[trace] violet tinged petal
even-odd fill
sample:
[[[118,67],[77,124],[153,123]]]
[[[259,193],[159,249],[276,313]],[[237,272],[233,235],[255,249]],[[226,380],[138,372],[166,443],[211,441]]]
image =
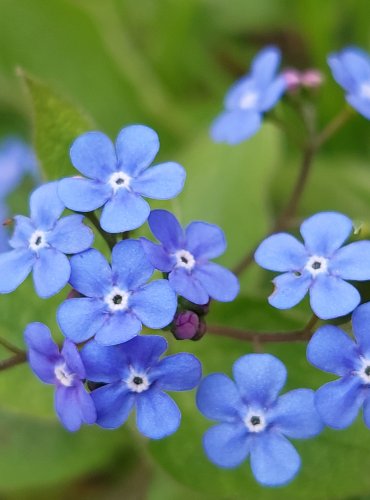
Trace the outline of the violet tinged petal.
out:
[[[346,98],[347,102],[357,111],[366,118],[370,120],[370,103],[368,98],[366,98],[356,95],[347,95]]]
[[[194,267],[192,275],[196,280],[200,282],[210,297],[216,300],[224,302],[233,301],[239,292],[239,282],[236,276],[229,270],[213,262],[207,262],[207,263]]]
[[[154,199],[165,200],[173,198],[177,196],[182,191],[186,176],[186,172],[182,166],[173,162],[166,162],[149,168],[142,172],[137,178],[133,179],[131,184],[133,191],[145,197]]]
[[[218,226],[204,222],[198,221],[194,221],[187,226],[185,230],[186,238],[186,248],[193,254],[195,258],[203,258],[210,259],[218,257],[224,253],[227,245],[224,233]]]
[[[64,342],[61,353],[65,361],[67,366],[70,370],[74,374],[78,375],[79,379],[83,379],[86,378],[85,368],[84,367],[78,350],[75,344],[69,340],[67,338]]]
[[[104,206],[100,220],[101,227],[106,231],[110,233],[116,233],[129,231],[137,228],[144,224],[148,217],[150,212],[150,208],[147,202],[140,196],[124,188],[120,188]]]
[[[361,351],[364,357],[370,357],[370,332],[369,328],[370,322],[370,302],[361,305],[355,309],[352,315],[352,323],[354,335],[359,345]]]
[[[304,246],[294,237],[286,233],[279,233],[270,236],[261,243],[257,249],[254,256],[257,263],[258,264],[265,269],[282,272],[300,271],[305,265],[309,257],[309,256]]]
[[[90,425],[95,423],[97,418],[97,414],[95,406],[91,394],[87,392],[83,384],[82,383],[77,385],[77,394],[80,412],[82,422],[86,424],[90,424]]]
[[[133,125],[123,128],[120,132],[116,141],[116,149],[118,160],[118,169],[123,171],[131,176],[137,176],[152,163],[159,150],[159,139],[157,133],[151,128],[141,125]]]
[[[370,429],[370,396],[368,393],[367,398],[364,403],[363,410],[363,418],[366,426]]]
[[[114,346],[103,346],[92,340],[83,346],[80,352],[81,358],[86,371],[86,379],[96,382],[111,383],[124,380],[129,374],[129,365],[127,361],[126,350],[126,344]]]
[[[116,170],[117,160],[113,143],[105,134],[97,131],[92,131],[80,135],[74,142],[71,147],[70,152],[71,162],[78,171],[90,178],[102,181],[106,181],[112,173]]]
[[[252,471],[257,481],[265,486],[278,486],[286,484],[291,481],[300,469],[301,462],[300,457],[293,445],[287,439],[281,435],[273,432],[264,432],[255,437],[251,446],[251,465]]]
[[[139,240],[123,240],[115,245],[112,251],[112,264],[113,280],[115,285],[124,290],[134,290],[148,281],[152,275],[154,270]]]
[[[58,195],[58,181],[54,181],[43,185],[38,188],[31,194],[30,201],[30,209],[31,219],[38,229],[49,230],[53,227],[57,220],[61,215],[65,207]]]
[[[30,239],[32,235],[36,229],[33,223],[30,218],[20,215],[14,216],[15,224],[15,229],[13,234],[9,242],[10,246],[15,249],[20,248],[24,248],[24,247],[28,248]]]
[[[79,430],[82,424],[78,391],[76,386],[68,386],[60,385],[56,387],[55,396],[55,410],[61,422],[66,429],[72,432]]]
[[[28,325],[25,330],[24,335],[26,344],[28,348],[28,358],[32,370],[44,383],[53,384],[55,380],[55,375],[54,370],[56,362],[60,359],[59,349],[55,342],[52,339],[50,331],[44,324],[35,322]]]
[[[218,420],[228,422],[234,422],[239,419],[240,415],[244,410],[244,406],[237,388],[232,380],[224,374],[218,373],[214,373],[204,378],[200,384],[197,392],[196,401],[199,411],[208,418],[214,420]]]
[[[346,315],[354,310],[360,302],[361,298],[359,293],[355,287],[340,278],[333,276],[322,274],[316,277],[310,289],[310,303],[313,311],[320,319],[331,319]]]
[[[102,297],[110,293],[113,285],[112,280],[112,271],[106,259],[100,252],[95,249],[89,249],[89,250],[74,256],[70,259],[71,271],[70,281],[71,286],[83,295],[97,298]]]
[[[171,286],[175,291],[179,295],[196,304],[200,305],[205,304],[209,302],[209,295],[206,290],[198,279],[196,279],[193,275],[183,268],[175,268],[169,275],[168,279]]]
[[[64,217],[57,222],[55,227],[52,231],[50,235],[48,235],[48,242],[55,248],[61,252],[67,254],[73,254],[81,252],[87,249],[92,245],[94,238],[94,233],[89,227],[82,223],[83,216],[77,214]]]
[[[64,254],[53,248],[45,248],[40,251],[33,267],[33,278],[35,289],[38,295],[43,298],[49,297],[59,292],[68,282],[71,270],[69,260]]]
[[[352,339],[339,328],[332,325],[322,325],[315,333],[311,339],[307,347],[307,360],[316,367],[324,371],[332,373],[341,376],[348,374],[355,369],[358,358],[358,352],[355,344]]]
[[[183,248],[185,244],[184,232],[181,226],[173,214],[165,210],[153,210],[148,219],[149,226],[153,234],[163,245],[167,251],[175,252],[176,251]]]
[[[244,402],[249,403],[253,403],[257,402],[263,407],[267,406],[274,402],[285,383],[287,374],[284,364],[277,358],[269,354],[248,354],[238,359],[233,366],[233,373],[236,384]]]
[[[18,249],[7,252],[0,253],[0,293],[9,293],[15,290],[28,276],[33,266],[36,259],[35,254],[28,249]]]
[[[280,63],[281,57],[281,53],[278,48],[273,46],[269,46],[260,51],[256,56],[253,61],[251,67],[251,73],[253,77],[257,82],[259,86],[264,87],[272,81]]]
[[[167,280],[161,279],[152,282],[144,286],[131,295],[129,303],[130,308],[145,326],[156,329],[165,327],[171,322],[175,314],[177,306],[177,298]]]
[[[164,358],[154,367],[150,370],[150,379],[156,381],[156,385],[162,390],[169,391],[180,391],[191,390],[199,384],[202,373],[201,363],[199,361],[194,355],[186,353],[178,353]]]
[[[325,257],[331,257],[334,252],[339,249],[350,235],[353,230],[353,225],[351,219],[341,213],[333,212],[320,212],[310,217],[303,222],[300,229],[301,234],[305,242],[305,246],[310,253]]]
[[[287,86],[285,79],[282,75],[277,76],[271,83],[263,92],[260,97],[258,104],[258,108],[260,112],[265,112],[271,109],[277,102],[281,97],[286,90]]]
[[[181,416],[180,410],[172,398],[165,393],[154,389],[150,389],[139,394],[136,401],[137,407],[137,411],[136,418],[138,430],[145,436],[152,439],[161,439],[174,433],[178,428],[180,424]]]
[[[156,335],[152,335],[148,336],[137,336],[125,343],[122,348],[126,356],[127,365],[132,367],[136,372],[145,371],[156,364],[159,358],[166,350],[168,346],[167,342],[163,337]]]
[[[96,408],[97,416],[96,423],[103,428],[114,429],[119,427],[125,423],[132,409],[135,402],[135,394],[129,390],[124,382],[121,381],[106,385],[95,390],[91,394],[93,400]]]
[[[94,336],[95,334],[104,323],[106,319],[106,307],[100,300],[88,298],[73,298],[65,301],[58,307],[57,316],[58,323],[64,335],[75,343],[80,343],[85,341]]]
[[[273,280],[274,288],[275,286],[273,293],[269,296],[268,300],[271,305],[279,309],[288,309],[299,303],[305,296],[311,284],[312,279],[308,272],[301,275],[297,275],[294,273],[289,272],[278,276]]]
[[[156,244],[152,242],[145,238],[140,238],[140,241],[147,256],[153,267],[163,272],[170,272],[176,264],[176,259],[168,254],[164,249],[162,245]]]
[[[256,133],[260,129],[262,121],[260,113],[250,110],[238,110],[228,111],[221,114],[213,123],[211,129],[211,137],[216,142],[225,142],[231,145],[237,144],[248,139]]]
[[[108,184],[93,180],[77,177],[70,178],[66,178],[59,181],[58,192],[61,199],[67,208],[75,211],[86,212],[94,211],[104,205],[111,197],[113,193],[112,187]]]
[[[95,339],[97,343],[107,346],[119,344],[126,342],[140,333],[142,326],[141,322],[135,315],[128,311],[119,311],[112,314],[107,314],[104,322],[98,329],[95,334]]]
[[[324,423],[328,426],[337,429],[343,429],[351,425],[357,416],[361,406],[364,400],[364,396],[361,390],[361,379],[356,376],[349,376],[327,383],[318,389],[316,393],[315,400],[316,407]]]
[[[247,429],[243,423],[222,423],[207,430],[203,438],[203,444],[207,457],[218,466],[224,468],[235,468],[246,460],[250,452],[250,447],[251,441],[248,435]]]

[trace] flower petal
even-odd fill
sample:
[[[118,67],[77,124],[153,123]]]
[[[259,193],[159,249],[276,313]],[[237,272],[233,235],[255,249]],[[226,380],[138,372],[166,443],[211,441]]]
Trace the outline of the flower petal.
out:
[[[319,388],[316,393],[315,399],[316,407],[324,423],[328,426],[337,429],[343,429],[351,425],[355,419],[364,400],[364,396],[361,391],[361,382],[358,376],[349,376],[326,384]]]
[[[61,215],[65,207],[58,194],[58,182],[54,181],[43,185],[36,189],[32,194],[30,198],[30,212],[32,221],[34,222],[38,229],[48,230],[51,229],[57,220]]]
[[[197,279],[205,289],[211,298],[223,302],[228,302],[234,300],[239,291],[239,282],[236,276],[229,270],[213,262],[208,262],[201,265],[196,265],[193,270],[193,277]]]
[[[345,315],[351,312],[357,307],[360,302],[361,297],[357,289],[350,284],[337,277],[328,275],[321,274],[316,277],[310,289],[310,303],[313,311],[320,319],[331,319]]]
[[[301,462],[300,457],[293,445],[284,437],[276,433],[270,432],[265,432],[258,435],[251,446],[251,465],[252,471],[257,481],[263,485],[268,486],[278,486],[286,484],[294,478],[300,468]]]
[[[175,432],[179,427],[181,419],[181,414],[179,409],[175,402],[166,393],[151,389],[141,393],[137,398],[137,413],[136,417],[138,430],[144,435],[152,439],[161,439]]]
[[[163,272],[170,272],[176,263],[175,258],[170,256],[164,249],[162,245],[156,244],[152,242],[145,238],[140,238],[140,241],[147,256],[153,267]]]
[[[271,109],[277,102],[285,91],[287,86],[285,79],[281,74],[271,82],[271,83],[264,91],[261,95],[259,100],[258,107],[261,112],[265,112]]]
[[[61,199],[67,208],[75,211],[86,212],[94,211],[104,205],[112,195],[113,191],[110,185],[108,184],[93,180],[76,177],[66,178],[59,181],[58,192]]]
[[[16,223],[14,232],[11,239],[9,241],[10,246],[13,248],[24,248],[24,247],[28,248],[30,238],[36,229],[32,222],[30,218],[20,215],[16,215],[14,219]]]
[[[142,325],[138,318],[132,313],[125,311],[119,311],[110,315],[106,315],[106,319],[96,332],[95,339],[99,344],[109,346],[126,342],[141,332]]]
[[[81,135],[74,141],[70,150],[71,161],[75,168],[80,172],[90,178],[104,181],[116,170],[117,160],[113,143],[105,134],[97,131],[92,131]]]
[[[286,381],[287,372],[283,363],[277,358],[269,354],[248,354],[238,359],[233,366],[233,375],[239,391],[244,402],[248,404],[257,402],[263,407],[267,406],[274,402]]]
[[[347,102],[357,111],[366,118],[370,120],[370,103],[368,98],[365,98],[361,96],[355,95],[351,94],[353,95],[347,95],[346,98]]]
[[[59,292],[68,282],[71,270],[68,258],[62,253],[52,248],[45,248],[40,251],[33,267],[33,278],[35,289],[38,295],[43,298],[49,297]]]
[[[165,327],[172,321],[177,307],[177,299],[175,294],[169,284],[167,280],[156,280],[137,290],[130,298],[130,307],[135,314],[145,326],[156,329]]]
[[[76,214],[64,217],[57,222],[55,227],[52,232],[48,237],[48,242],[55,248],[61,252],[67,254],[73,254],[84,251],[90,247],[94,239],[94,233],[89,227],[82,223],[83,217],[84,216]]]
[[[227,245],[224,233],[218,226],[204,222],[198,221],[194,221],[187,226],[185,230],[186,238],[186,248],[193,254],[195,258],[203,258],[210,259],[218,257],[224,253]]]
[[[355,81],[351,74],[349,74],[343,63],[341,58],[339,54],[329,54],[327,61],[332,73],[334,78],[338,84],[348,91],[353,90],[356,85]]]
[[[104,323],[106,319],[105,306],[102,302],[96,299],[86,298],[73,298],[65,301],[58,307],[57,316],[58,323],[64,335],[75,343],[80,343],[85,341],[94,336],[95,334]]]
[[[366,52],[358,48],[352,47],[353,48],[348,48],[342,51],[340,54],[344,66],[348,72],[357,83],[366,82],[370,79],[370,58]]]
[[[120,188],[104,206],[100,220],[101,227],[106,231],[111,233],[126,232],[140,227],[147,219],[150,212],[150,208],[147,202],[138,195],[124,188]]]
[[[77,431],[81,426],[83,422],[93,424],[96,418],[95,409],[90,395],[86,393],[82,383],[81,383],[76,386],[66,387],[62,385],[58,386],[55,393],[55,409],[63,425],[70,431]]]
[[[134,370],[139,372],[147,370],[158,362],[158,358],[165,352],[168,346],[167,342],[163,337],[155,335],[148,336],[137,336],[125,343],[122,348],[126,356],[126,361],[127,365],[132,367]]]
[[[354,335],[359,345],[361,351],[364,357],[370,357],[370,334],[369,330],[370,320],[370,302],[361,305],[355,309],[352,315],[352,324]]]
[[[363,415],[364,421],[366,426],[370,429],[370,397],[368,396],[364,403],[363,411]]]
[[[274,77],[280,63],[281,57],[281,52],[277,47],[271,46],[265,48],[258,53],[254,59],[251,66],[251,72],[255,80],[257,80],[259,86],[263,87],[269,84]]]
[[[30,272],[36,259],[34,253],[28,249],[18,249],[8,252],[0,253],[0,293],[9,293],[13,291],[26,279]]]
[[[112,290],[112,271],[106,259],[100,252],[95,249],[89,249],[89,250],[74,256],[70,259],[71,271],[70,282],[71,286],[83,295],[90,297],[94,297],[98,298],[106,295]]]
[[[142,172],[137,178],[133,179],[131,184],[133,191],[143,196],[154,199],[165,200],[173,198],[181,192],[183,188],[186,176],[186,170],[180,165],[173,162],[166,162],[149,168]]]
[[[298,240],[289,234],[285,233],[278,233],[266,238],[259,246],[256,251],[254,256],[257,263],[258,264],[265,269],[282,272],[295,271],[301,270],[305,265],[309,257],[305,248]]]
[[[207,430],[203,438],[203,445],[209,460],[216,464],[217,466],[225,468],[232,468],[236,467],[246,460],[250,451],[250,440],[245,425],[238,424],[223,423]]]
[[[216,142],[225,142],[231,145],[237,144],[251,137],[260,129],[262,120],[260,113],[250,110],[234,110],[232,111],[227,111],[221,114],[213,123],[211,129],[211,137]]]
[[[276,430],[286,436],[292,438],[308,439],[313,437],[320,433],[323,428],[323,424],[316,410],[314,401],[315,397],[314,391],[307,389],[298,389],[289,392],[279,397],[277,402],[273,409],[269,412],[268,416]]]
[[[78,350],[75,344],[69,340],[67,338],[64,342],[63,347],[61,353],[67,365],[74,374],[77,374],[80,379],[86,378],[85,368],[84,367]]]
[[[336,374],[342,376],[354,370],[358,356],[356,345],[340,328],[332,325],[322,325],[315,333],[311,339],[307,347],[307,360],[316,367],[324,371]]]
[[[196,304],[200,305],[205,304],[209,302],[209,296],[207,292],[203,286],[193,275],[183,268],[175,268],[169,275],[168,279],[171,286],[176,292],[179,295]]]
[[[334,255],[330,261],[329,268],[331,273],[345,280],[353,280],[364,281],[370,279],[370,241],[358,241],[345,246],[339,249]]]
[[[112,251],[112,263],[113,281],[116,285],[124,290],[134,290],[148,281],[152,275],[154,270],[139,240],[123,240],[116,244]]]
[[[186,353],[178,353],[164,358],[156,366],[151,369],[150,374],[151,380],[155,380],[161,390],[180,391],[191,390],[199,384],[202,373],[201,363],[194,355]]]
[[[312,282],[311,276],[307,273],[303,273],[302,275],[299,275],[289,272],[278,276],[273,280],[274,288],[275,286],[273,293],[269,296],[268,300],[271,305],[279,309],[288,309],[299,303],[305,296]]]
[[[96,423],[102,427],[110,429],[115,429],[125,423],[133,407],[135,400],[135,396],[122,381],[120,381],[115,383],[106,385],[95,390],[91,394],[93,400],[97,411],[97,419]]]
[[[139,174],[152,163],[159,150],[159,139],[157,133],[151,128],[141,125],[133,125],[123,128],[120,132],[116,141],[116,150],[119,163],[119,168],[131,176],[135,176]]]
[[[243,410],[243,403],[234,382],[230,378],[223,374],[219,373],[214,373],[204,378],[200,384],[197,392],[196,401],[199,411],[208,418],[214,420],[218,420],[226,422],[234,422],[239,419],[239,415]]]
[[[162,243],[166,250],[171,251],[175,251],[183,248],[185,244],[184,231],[174,215],[165,210],[153,210],[148,219],[149,226],[154,236]]]
[[[55,375],[54,370],[56,362],[60,359],[59,349],[55,342],[52,339],[50,331],[48,327],[41,323],[36,322],[28,325],[26,328],[24,333],[25,341],[28,347],[28,359],[32,370],[44,383],[53,384],[55,380]]]
[[[312,216],[304,221],[301,226],[300,231],[305,243],[307,250],[311,253],[326,257],[331,257],[334,252],[343,244],[353,231],[353,225],[351,219],[342,214],[335,212],[321,212]]]
[[[124,380],[129,372],[129,368],[125,351],[126,349],[125,345],[115,346],[103,346],[94,340],[92,340],[83,346],[80,352],[81,358],[86,371],[86,378],[91,381],[106,383],[110,383]]]

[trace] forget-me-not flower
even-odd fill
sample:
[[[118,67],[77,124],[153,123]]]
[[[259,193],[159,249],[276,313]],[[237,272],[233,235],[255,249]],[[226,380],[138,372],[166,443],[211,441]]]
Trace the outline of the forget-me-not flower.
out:
[[[25,330],[25,340],[28,347],[28,357],[30,365],[33,371],[42,382],[55,385],[55,410],[62,424],[70,431],[77,431],[83,423],[92,424],[96,422],[96,410],[91,396],[85,389],[83,381],[87,376],[77,348],[71,341],[66,340],[60,353],[58,347],[52,339],[49,329],[43,323],[30,323]]]
[[[9,242],[13,250],[0,254],[0,293],[9,293],[15,290],[26,278],[32,270],[34,283],[37,294],[43,298],[52,296],[61,290],[68,282],[71,270],[69,260],[65,254],[74,254],[85,250],[91,246],[93,239],[93,233],[90,228],[82,223],[83,216],[75,214],[59,219],[65,207],[57,195],[57,182],[52,182],[41,186],[34,191],[30,198],[30,218],[21,215],[15,216],[15,231]]]
[[[226,142],[230,144],[237,144],[255,134],[261,126],[263,113],[271,109],[281,97],[285,90],[287,85],[283,75],[276,75],[281,57],[280,51],[275,47],[267,47],[256,56],[251,65],[251,72],[240,79],[232,86],[226,95],[224,102],[225,111],[214,121],[211,130],[211,136],[217,142]]]
[[[370,279],[370,241],[357,241],[341,247],[353,231],[352,221],[344,215],[336,212],[322,212],[312,216],[303,222],[300,229],[304,244],[289,234],[285,233],[274,234],[262,242],[255,253],[255,260],[262,268],[283,273],[273,280],[275,290],[269,298],[269,303],[278,309],[288,309],[299,303],[309,290],[311,308],[320,319],[329,319],[345,315],[353,311],[360,302],[360,295],[356,288],[345,280],[365,281]]]
[[[348,428],[357,416],[362,406],[365,425],[370,428],[370,302],[359,306],[352,314],[352,324],[355,341],[339,328],[331,325],[324,325],[317,330],[307,346],[307,358],[309,362],[319,369],[337,375],[339,379],[328,383],[317,390],[315,397],[316,408],[325,424],[336,429]]]
[[[301,461],[296,450],[287,438],[296,438],[305,439],[315,437],[322,429],[322,423],[316,411],[314,403],[314,392],[309,389],[299,389],[291,391],[279,397],[279,393],[286,381],[286,368],[280,360],[269,354],[248,354],[237,360],[232,368],[235,382],[222,373],[211,374],[202,381],[197,391],[197,407],[208,418],[220,422],[205,433],[203,443],[208,458],[219,467],[232,468],[239,466],[250,455],[252,471],[257,481],[266,486],[277,486],[289,482],[299,470]]]
[[[79,254],[71,258],[71,270],[70,285],[85,297],[67,299],[59,308],[57,315],[60,328],[66,337],[77,343],[85,341],[94,336],[98,343],[110,345],[123,343],[140,333],[143,324],[149,328],[158,329],[165,327],[172,321],[177,307],[177,298],[167,280],[161,279],[147,283],[154,271],[139,241],[135,240],[124,240],[115,245],[112,251],[112,267],[101,253],[94,249]]]
[[[115,146],[107,136],[100,132],[88,132],[77,138],[70,150],[71,161],[77,170],[87,177],[76,177],[60,180],[59,193],[61,198],[67,207],[75,211],[88,212],[103,207],[100,222],[102,228],[109,233],[123,232],[135,229],[144,224],[150,212],[150,206],[142,197],[157,199],[169,199],[175,197],[182,190],[186,175],[183,167],[173,162],[162,163],[148,168],[159,151],[159,139],[155,131],[145,126],[139,125],[134,125],[123,128],[118,135]]]
[[[136,420],[139,431],[144,435],[152,439],[161,439],[175,432],[179,426],[181,418],[180,410],[174,401],[163,391],[184,391],[192,389],[199,383],[201,376],[201,364],[195,356],[187,353],[180,353],[159,359],[168,347],[165,338],[154,336],[137,336],[124,344],[113,346],[102,346],[93,341],[85,345],[81,352],[82,359],[84,363],[88,380],[107,384],[95,390],[91,394],[97,410],[97,424],[105,428],[113,429],[122,425],[127,419],[132,409],[136,406]]]
[[[370,56],[364,51],[355,47],[349,47],[338,53],[332,54],[328,57],[328,63],[331,69],[334,79],[346,90],[346,99],[348,103],[367,119],[370,119]]]
[[[199,221],[192,222],[183,230],[176,218],[171,213],[164,210],[153,210],[150,215],[148,220],[151,231],[162,244],[158,245],[142,237],[142,244],[153,266],[163,272],[169,273],[168,279],[170,284],[177,293],[195,304],[206,304],[210,298],[225,302],[234,300],[239,290],[239,284],[235,275],[227,269],[208,260],[219,256],[226,250],[226,243],[224,234],[218,226]]]

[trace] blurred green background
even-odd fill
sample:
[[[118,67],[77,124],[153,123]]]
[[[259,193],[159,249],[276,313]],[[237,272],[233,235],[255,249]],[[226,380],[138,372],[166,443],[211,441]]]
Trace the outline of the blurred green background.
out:
[[[325,74],[325,83],[313,99],[318,107],[318,125],[323,126],[344,106],[343,91],[333,82],[326,64],[327,53],[353,43],[370,50],[370,6],[368,0],[97,0],[0,0],[0,136],[17,133],[35,142],[44,167],[52,176],[71,170],[68,159],[68,146],[75,135],[89,128],[103,130],[113,138],[124,125],[143,122],[158,131],[162,142],[158,160],[180,161],[189,172],[184,193],[169,205],[185,223],[192,219],[202,219],[222,225],[230,245],[221,262],[231,267],[260,240],[286,198],[297,173],[299,153],[277,128],[268,122],[252,140],[235,147],[212,144],[208,134],[209,124],[221,109],[223,96],[228,86],[245,72],[253,55],[266,44],[277,44],[283,51],[283,66],[317,67]],[[370,498],[370,433],[360,421],[344,432],[326,431],[316,440],[296,443],[304,461],[301,473],[290,486],[273,490],[260,488],[253,479],[247,463],[232,471],[219,470],[205,459],[201,446],[201,434],[210,424],[195,411],[194,393],[176,396],[184,415],[180,432],[160,442],[148,443],[138,436],[131,421],[125,428],[113,432],[86,427],[77,434],[67,434],[53,415],[53,389],[41,384],[24,365],[0,374],[0,499],[84,499],[211,500],[234,499],[350,500]],[[325,147],[318,157],[300,208],[301,217],[323,209],[336,209],[370,225],[369,122],[358,116]],[[241,294],[233,304],[215,306],[208,321],[271,331],[300,328],[309,318],[307,303],[285,313],[267,307],[271,274],[253,268],[243,276]],[[0,297],[0,335],[23,347],[22,333],[28,321],[43,321],[56,330],[55,310],[66,292],[46,301],[36,298],[29,280],[14,294]],[[208,335],[199,342],[171,342],[172,351],[187,350],[198,354],[204,364],[204,372],[219,371],[229,373],[234,359],[252,350],[252,346]],[[288,388],[302,386],[316,388],[328,378],[307,365],[304,345],[267,345],[266,351],[277,354],[289,367]],[[14,213],[27,211],[27,182],[8,200]],[[364,296],[370,298],[369,290],[364,286]]]

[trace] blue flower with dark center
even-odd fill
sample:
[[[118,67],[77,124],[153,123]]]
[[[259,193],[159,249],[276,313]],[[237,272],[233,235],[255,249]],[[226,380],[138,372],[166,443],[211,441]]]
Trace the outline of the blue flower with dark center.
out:
[[[67,207],[73,210],[83,212],[91,212],[103,206],[100,222],[102,228],[109,233],[123,232],[135,229],[144,224],[150,212],[150,206],[141,196],[161,200],[173,198],[182,190],[186,175],[183,167],[173,162],[167,162],[148,168],[159,151],[159,138],[153,129],[140,125],[134,125],[122,129],[117,138],[115,146],[107,136],[100,132],[89,132],[78,137],[72,146],[70,152],[71,160],[76,169],[89,178],[76,177],[60,180],[59,191],[60,197]]]
[[[345,280],[365,281],[370,279],[370,241],[358,241],[341,247],[353,231],[352,221],[344,215],[336,212],[322,212],[312,216],[303,222],[300,229],[301,234],[304,240],[304,245],[291,235],[284,233],[274,234],[262,242],[255,253],[255,260],[262,268],[285,273],[280,275],[273,280],[275,290],[269,298],[269,303],[278,309],[288,309],[299,303],[309,290],[311,308],[320,319],[329,319],[345,315],[353,311],[360,302],[360,294],[354,286],[350,284]]]
[[[140,333],[143,324],[149,328],[158,329],[165,327],[172,321],[177,307],[177,299],[167,280],[161,279],[147,283],[154,271],[139,241],[135,240],[124,240],[115,245],[112,251],[112,265],[111,267],[101,253],[94,249],[79,254],[71,258],[71,272],[70,283],[74,289],[85,297],[68,299],[59,306],[57,316],[60,327],[65,336],[77,343],[83,342],[94,336],[98,343],[110,345],[123,343]]]
[[[225,142],[231,144],[236,144],[247,139],[256,133],[261,126],[263,113],[271,109],[281,97],[287,86],[285,78],[281,75],[276,75],[281,56],[280,51],[275,47],[267,47],[257,55],[252,63],[251,72],[236,82],[227,93],[224,102],[225,110],[214,122],[211,129],[211,136],[217,142]]]
[[[336,375],[340,378],[323,386],[316,391],[315,401],[318,412],[325,424],[336,429],[343,429],[352,424],[363,406],[363,416],[366,426],[370,429],[370,333],[369,329],[370,321],[370,302],[360,305],[352,314],[352,324],[355,341],[339,328],[331,325],[324,325],[317,330],[307,346],[307,358],[310,363],[322,370]]]
[[[349,47],[338,53],[332,54],[328,57],[328,63],[331,69],[334,78],[339,85],[345,89],[347,102],[362,115],[366,118],[370,120],[370,56],[364,51],[355,47]]]
[[[52,296],[61,290],[68,282],[71,270],[69,261],[66,254],[74,254],[85,250],[90,247],[93,241],[93,231],[82,223],[83,215],[72,215],[59,219],[65,207],[57,195],[57,182],[51,182],[40,187],[33,192],[30,199],[30,218],[19,215],[14,217],[16,225],[13,235],[9,242],[13,250],[0,254],[0,293],[9,293],[15,290],[26,278],[32,270],[34,283],[37,294],[44,298]]]
[[[195,304],[206,304],[210,298],[225,302],[234,300],[239,290],[239,284],[235,274],[223,267],[208,260],[220,256],[226,250],[226,243],[224,235],[221,229],[214,225],[198,221],[190,223],[184,231],[177,220],[171,213],[164,210],[153,210],[150,215],[148,222],[153,234],[161,242],[160,246],[144,238],[141,239],[144,248],[153,266],[163,272],[169,273],[168,279],[170,284],[177,293]]]
[[[71,341],[65,340],[61,353],[51,337],[50,331],[43,323],[30,323],[25,330],[25,340],[28,347],[28,357],[30,365],[33,371],[42,382],[55,385],[55,410],[62,424],[70,431],[77,431],[83,423],[92,424],[96,422],[96,410],[90,394],[85,391],[83,381],[86,377],[85,369],[76,346]]]
[[[181,418],[181,414],[177,404],[163,391],[184,391],[193,389],[199,382],[201,377],[201,365],[197,358],[187,353],[180,353],[159,359],[167,348],[167,343],[164,338],[157,336],[139,336],[121,345],[111,346],[102,346],[93,341],[89,342],[81,351],[81,356],[85,366],[88,380],[106,384],[91,393],[97,412],[97,424],[105,428],[115,429],[125,423],[132,409],[136,406],[136,420],[139,431],[144,435],[152,439],[161,439],[175,432],[179,426]]]
[[[208,418],[220,422],[205,433],[203,443],[208,458],[219,467],[230,468],[237,467],[250,456],[251,467],[256,480],[265,486],[279,486],[287,483],[297,474],[301,463],[299,455],[287,438],[307,439],[319,434],[323,426],[314,406],[314,391],[307,389],[297,389],[277,397],[286,380],[286,369],[281,361],[269,354],[250,354],[242,357],[234,363],[233,372],[235,383],[226,375],[219,373],[209,375],[200,384],[197,394],[197,407]]]

